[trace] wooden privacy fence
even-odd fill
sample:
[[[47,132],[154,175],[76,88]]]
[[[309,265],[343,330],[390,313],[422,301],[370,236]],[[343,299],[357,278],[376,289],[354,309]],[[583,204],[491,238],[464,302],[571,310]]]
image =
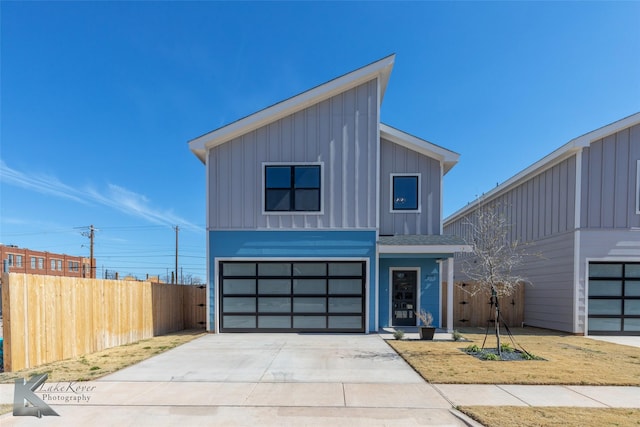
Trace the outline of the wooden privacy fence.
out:
[[[201,287],[164,284],[147,282],[108,280],[10,273],[3,273],[2,278],[2,308],[4,328],[4,371],[13,371],[74,357],[184,329],[204,328],[206,291]]]
[[[460,286],[457,282],[453,287],[454,292],[453,297],[453,312],[454,328],[467,327],[484,327],[493,322],[494,316],[494,312],[491,310],[490,297],[485,294],[481,293],[472,296],[464,290],[464,286]],[[524,286],[521,286],[512,296],[499,298],[500,311],[503,319],[509,327],[520,327],[524,321]],[[442,286],[443,293],[442,302],[443,319],[446,319],[447,286],[444,282]]]

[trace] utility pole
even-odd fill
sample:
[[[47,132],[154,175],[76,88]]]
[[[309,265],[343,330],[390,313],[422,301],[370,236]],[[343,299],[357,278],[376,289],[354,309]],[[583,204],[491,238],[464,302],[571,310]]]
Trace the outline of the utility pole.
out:
[[[81,234],[86,237],[90,238],[90,278],[96,278],[96,267],[94,264],[94,245],[95,229],[93,225],[88,226],[90,227],[80,227],[83,228],[89,228],[89,232],[82,232]]]
[[[174,273],[175,282],[177,285],[178,279],[178,239],[179,227],[177,224],[174,228],[175,232],[175,275]],[[173,279],[172,282],[173,284]]]
[[[95,279],[96,277],[96,273],[94,263],[94,240],[95,230],[93,225],[90,225],[90,268],[91,274],[90,272],[90,277]]]

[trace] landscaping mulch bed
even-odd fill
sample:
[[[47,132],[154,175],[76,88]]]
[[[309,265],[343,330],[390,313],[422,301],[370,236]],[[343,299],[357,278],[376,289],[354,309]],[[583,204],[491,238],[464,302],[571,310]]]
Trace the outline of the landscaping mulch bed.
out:
[[[517,349],[516,350],[502,351],[501,356],[497,349],[491,348],[480,349],[479,351],[470,351],[462,347],[461,351],[480,360],[487,361],[521,361],[540,360],[544,360],[544,359]]]

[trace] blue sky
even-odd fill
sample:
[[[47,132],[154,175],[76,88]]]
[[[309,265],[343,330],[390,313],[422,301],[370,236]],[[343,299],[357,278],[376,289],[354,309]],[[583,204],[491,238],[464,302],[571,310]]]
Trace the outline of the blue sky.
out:
[[[89,243],[79,227],[96,225],[95,250],[99,275],[107,270],[144,277],[145,273],[165,275],[174,268],[175,225],[179,226],[180,269],[185,276],[205,277],[205,194],[204,167],[188,149],[188,140],[395,52],[397,57],[380,113],[385,123],[462,154],[459,164],[445,177],[444,215],[451,213],[571,139],[640,110],[640,2],[300,2],[0,2],[0,242],[35,249],[87,256]]]

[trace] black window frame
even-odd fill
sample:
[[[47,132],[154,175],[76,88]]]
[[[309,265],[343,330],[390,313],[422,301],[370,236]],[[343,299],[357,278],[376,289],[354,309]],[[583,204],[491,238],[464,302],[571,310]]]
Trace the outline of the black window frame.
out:
[[[625,330],[624,319],[640,319],[640,315],[636,314],[628,314],[625,310],[625,301],[636,301],[640,300],[640,296],[632,295],[628,295],[625,288],[628,283],[636,283],[640,282],[640,278],[634,277],[628,275],[626,269],[628,265],[640,265],[640,262],[630,261],[590,261],[587,266],[587,275],[590,286],[593,282],[603,281],[621,281],[621,290],[620,295],[591,295],[587,294],[587,301],[602,300],[611,300],[620,301],[620,314],[616,315],[587,313],[587,319],[614,319],[620,321],[620,328],[616,330],[592,330],[589,324],[587,332],[590,335],[638,335],[638,330]],[[621,271],[620,275],[604,276],[592,276],[588,268],[592,265],[621,265]]]
[[[421,210],[420,196],[421,184],[421,173],[397,173],[395,174],[391,174],[391,212],[420,212]],[[396,194],[395,192],[396,188],[395,184],[396,178],[414,178],[416,183],[415,194],[415,207],[396,207]]]
[[[264,199],[263,208],[264,212],[269,214],[302,213],[322,213],[322,165],[317,163],[303,164],[287,164],[265,164],[263,168],[264,188]],[[269,185],[267,173],[270,168],[288,168],[290,178],[288,187],[274,186]],[[296,184],[296,169],[301,169],[303,168],[310,168],[317,169],[318,177],[318,186],[305,186]],[[296,205],[296,198],[297,190],[312,190],[317,191],[316,204],[317,202],[317,209],[298,208]],[[269,206],[270,193],[272,195],[277,192],[287,191],[289,193],[289,205],[287,209],[271,209]]]

